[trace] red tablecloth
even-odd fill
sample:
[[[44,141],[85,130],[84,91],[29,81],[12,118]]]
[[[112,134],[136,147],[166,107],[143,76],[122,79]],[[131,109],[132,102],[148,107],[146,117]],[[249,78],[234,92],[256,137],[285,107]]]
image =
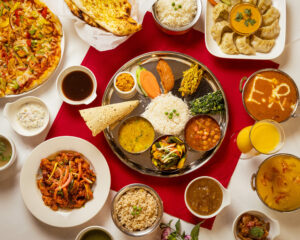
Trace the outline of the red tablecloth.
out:
[[[165,212],[192,223],[196,224],[200,221],[190,213],[186,207],[184,201],[184,191],[187,184],[196,177],[206,175],[214,177],[227,187],[238,161],[240,154],[230,136],[243,127],[252,124],[252,121],[246,113],[243,107],[241,95],[238,89],[240,79],[244,76],[247,76],[260,69],[269,67],[277,69],[278,65],[269,61],[253,61],[233,60],[216,58],[209,53],[206,48],[203,34],[193,30],[182,36],[170,36],[166,35],[157,29],[153,20],[152,16],[149,12],[145,17],[143,24],[143,30],[135,34],[126,42],[113,50],[104,52],[99,52],[93,48],[90,48],[82,64],[93,71],[98,81],[97,98],[89,107],[99,106],[105,89],[107,84],[116,71],[124,64],[131,59],[141,54],[151,51],[164,50],[180,52],[190,55],[205,64],[214,73],[221,83],[228,99],[230,121],[227,134],[221,147],[215,156],[202,168],[188,175],[176,178],[166,179],[156,177],[146,176],[132,170],[126,166],[113,154],[102,133],[96,137],[92,137],[91,132],[86,126],[78,111],[80,109],[86,108],[86,106],[72,106],[65,103],[62,106],[51,128],[47,138],[52,138],[57,136],[68,135],[80,137],[89,141],[99,148],[106,158],[110,168],[112,180],[112,189],[117,191],[124,186],[128,184],[137,182],[144,183],[154,188],[160,195],[164,203]],[[214,218],[205,222],[204,226],[211,229]],[[101,181],[101,175],[98,180]]]

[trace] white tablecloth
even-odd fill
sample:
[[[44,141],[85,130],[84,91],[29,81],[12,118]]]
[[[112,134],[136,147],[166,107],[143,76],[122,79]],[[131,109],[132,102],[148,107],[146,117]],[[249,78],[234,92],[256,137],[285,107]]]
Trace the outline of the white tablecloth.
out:
[[[127,239],[133,239],[121,233],[114,225],[110,216],[110,203],[115,192],[111,191],[110,195],[105,205],[98,215],[86,223],[80,226],[72,228],[64,229],[55,228],[42,223],[31,215],[23,203],[19,187],[19,180],[22,164],[33,148],[43,141],[47,134],[47,130],[38,136],[29,138],[22,137],[14,132],[9,125],[9,123],[3,116],[3,109],[6,103],[16,99],[0,99],[0,133],[4,133],[12,138],[16,144],[18,157],[16,163],[9,169],[0,175],[0,239],[6,240],[29,239],[74,239],[78,232],[86,226],[95,225],[99,225],[104,226],[111,231],[116,240]],[[300,211],[289,213],[279,213],[266,208],[250,188],[250,180],[252,173],[256,172],[258,165],[265,158],[261,156],[254,159],[246,161],[242,159],[238,164],[229,186],[233,203],[217,216],[212,232],[201,228],[200,233],[200,239],[211,240],[229,240],[233,239],[232,230],[232,223],[234,219],[241,211],[249,209],[257,209],[265,212],[279,221],[281,229],[281,236],[277,239],[286,240],[295,240],[300,239],[300,230],[299,226],[300,218]],[[31,95],[41,97],[46,103],[49,108],[52,123],[62,103],[57,94],[55,86],[55,81],[58,73],[64,68],[74,65],[79,65],[83,59],[89,47],[86,43],[79,39],[74,30],[72,20],[61,17],[65,33],[66,45],[62,64],[55,75],[42,87]],[[280,63],[280,68],[290,74],[296,81],[300,88],[300,81],[299,61],[300,51],[300,17],[299,13],[300,5],[300,1],[293,0],[287,2],[287,39],[285,53],[274,61]],[[283,124],[287,139],[284,147],[281,152],[286,152],[300,156],[300,135],[299,118],[297,119],[292,119]],[[46,3],[56,14],[61,15],[63,11],[61,3],[62,0],[45,0]],[[144,237],[141,239],[160,239],[159,234],[159,230],[150,236]],[[189,232],[193,226],[183,221],[182,226],[185,231]],[[204,13],[197,28],[203,31],[204,25]],[[164,213],[163,221],[168,222],[172,217]]]

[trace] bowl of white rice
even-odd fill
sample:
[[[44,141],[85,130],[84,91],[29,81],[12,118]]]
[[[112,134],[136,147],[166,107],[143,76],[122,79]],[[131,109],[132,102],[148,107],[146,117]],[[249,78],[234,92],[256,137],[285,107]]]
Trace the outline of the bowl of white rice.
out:
[[[157,0],[153,6],[152,10],[153,16],[159,28],[166,33],[172,35],[179,35],[187,33],[198,21],[200,18],[202,5],[200,0]]]
[[[121,231],[130,236],[139,237],[149,234],[155,230],[160,224],[163,213],[163,204],[161,199],[155,190],[148,186],[140,183],[134,183],[136,184],[131,184],[124,187],[116,194],[112,202],[112,210],[111,212],[113,221],[115,224]]]

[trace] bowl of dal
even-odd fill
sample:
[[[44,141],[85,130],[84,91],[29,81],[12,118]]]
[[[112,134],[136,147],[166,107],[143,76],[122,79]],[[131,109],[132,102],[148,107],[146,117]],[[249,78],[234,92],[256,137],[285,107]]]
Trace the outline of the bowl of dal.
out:
[[[287,212],[294,211],[300,208],[300,158],[290,154],[280,153],[282,154],[276,154],[270,157],[263,161],[259,167],[257,172],[252,175],[251,183],[252,189],[256,192],[263,203],[268,207],[274,210],[281,212]]]
[[[151,123],[146,118],[139,116],[133,116],[124,120],[120,125],[118,132],[118,141],[121,147],[127,152],[133,154],[139,154],[144,152],[148,150],[152,144],[155,138],[155,132],[153,127]]]

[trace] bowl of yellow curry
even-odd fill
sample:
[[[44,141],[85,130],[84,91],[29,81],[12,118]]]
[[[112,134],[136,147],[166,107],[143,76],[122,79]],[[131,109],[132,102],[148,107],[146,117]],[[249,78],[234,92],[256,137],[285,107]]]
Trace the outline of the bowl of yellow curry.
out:
[[[124,120],[120,125],[118,133],[118,140],[121,147],[127,152],[134,154],[139,154],[144,152],[148,150],[152,144],[155,138],[155,132],[153,127],[151,123],[146,119],[142,117],[138,116],[133,116]]]
[[[257,173],[252,175],[251,185],[253,190],[257,192],[258,196],[265,205],[274,210],[282,212],[288,212],[296,210],[300,208],[300,158],[290,154],[276,154],[266,159],[259,167]]]

